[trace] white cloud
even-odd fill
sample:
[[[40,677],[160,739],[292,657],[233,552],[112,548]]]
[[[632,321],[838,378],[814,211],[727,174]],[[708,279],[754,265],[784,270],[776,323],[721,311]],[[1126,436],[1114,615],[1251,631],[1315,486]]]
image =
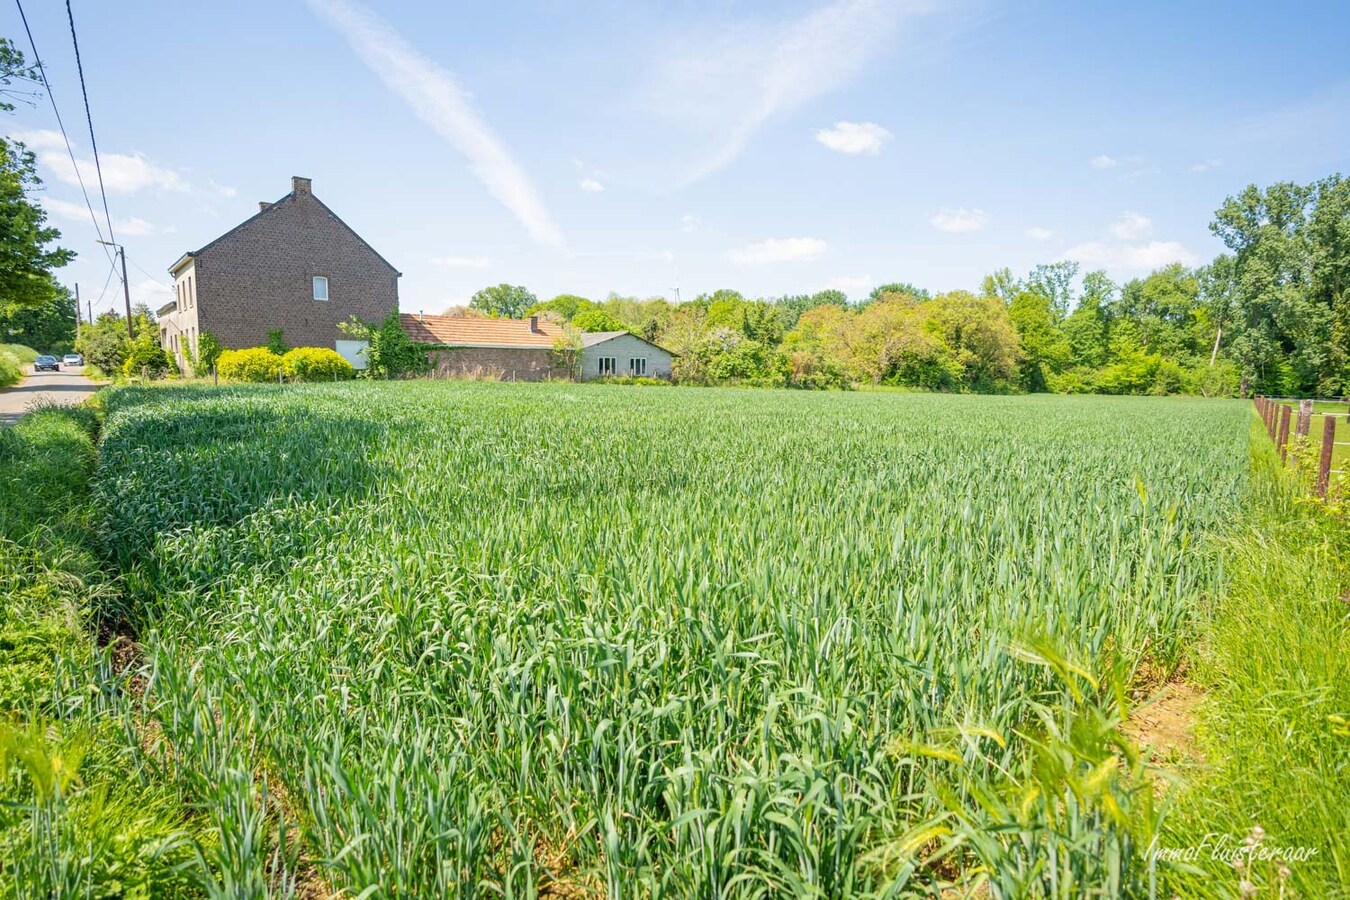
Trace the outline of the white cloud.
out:
[[[584,178],[579,183],[580,189],[587,192],[602,192],[606,189],[602,183],[592,178]]]
[[[930,218],[930,223],[939,230],[951,233],[964,233],[978,231],[986,227],[989,221],[989,215],[981,209],[968,209],[963,207],[954,209],[944,208]]]
[[[190,189],[188,182],[175,170],[155,164],[142,154],[102,153],[99,159],[104,187],[109,194],[132,194],[148,188],[164,191],[186,192]],[[59,132],[48,130],[20,131],[14,135],[36,153],[40,162],[64,183],[79,186],[83,174],[85,187],[92,194],[98,188],[98,175],[93,158],[77,158],[73,163]],[[71,144],[78,151],[79,146]]]
[[[1225,162],[1221,159],[1206,159],[1191,166],[1191,171],[1196,172],[1205,172],[1222,167]]]
[[[472,104],[471,99],[452,74],[418,52],[396,32],[366,8],[348,0],[308,0],[311,8],[340,32],[364,63],[430,128],[468,159],[469,169],[520,222],[539,244],[562,247],[563,238],[529,179],[510,152]]]
[[[1089,162],[1092,168],[1101,170],[1113,168],[1119,166],[1121,161],[1108,155],[1102,155],[1094,156]]]
[[[830,279],[826,282],[826,289],[841,291],[851,296],[856,294],[869,292],[874,284],[870,276],[837,276]]]
[[[1113,272],[1125,274],[1140,274],[1177,261],[1188,266],[1196,265],[1199,261],[1197,256],[1178,242],[1155,241],[1140,243],[1113,243],[1096,241],[1079,244],[1061,254],[1060,259],[1077,261],[1089,268],[1102,268]]]
[[[1026,230],[1025,234],[1032,239],[1038,242],[1043,242],[1053,237],[1053,232],[1048,229],[1040,227],[1033,227]]]
[[[699,216],[692,214],[687,214],[681,217],[681,230],[687,233],[691,233],[698,230],[702,223]]]
[[[128,280],[130,298],[133,306],[144,303],[152,312],[174,298],[173,287],[150,278],[145,278],[138,282],[132,282]],[[114,286],[118,287],[120,293],[120,284],[114,281]]]
[[[645,104],[660,115],[678,118],[683,129],[711,150],[683,180],[687,185],[729,165],[766,122],[842,87],[862,70],[876,54],[896,51],[893,33],[902,20],[928,11],[929,0],[836,0],[791,23],[719,24],[716,34],[692,35],[660,57],[643,93]]]
[[[727,255],[732,262],[744,265],[767,265],[788,262],[810,261],[822,255],[828,248],[828,244],[823,240],[816,238],[786,238],[782,239],[768,239],[731,251]]]
[[[815,132],[816,140],[831,150],[850,155],[878,155],[884,144],[893,138],[893,133],[876,123],[868,122],[857,123],[840,120],[832,129],[820,129]]]
[[[430,262],[435,265],[453,268],[488,268],[492,261],[486,256],[452,256],[433,257]]]
[[[91,222],[89,208],[82,204],[44,196],[41,203],[53,218],[74,223],[86,224]],[[136,217],[122,219],[113,219],[115,236],[140,236],[164,233],[171,233],[174,229],[170,227],[161,228],[144,219]],[[100,225],[104,224],[102,210],[96,207],[95,211]]]
[[[1152,224],[1151,219],[1136,212],[1126,210],[1116,222],[1112,223],[1109,229],[1112,236],[1124,241],[1142,241],[1152,236]]]
[[[231,199],[237,196],[238,192],[234,187],[218,184],[212,179],[208,179],[209,187],[220,196],[227,199]]]

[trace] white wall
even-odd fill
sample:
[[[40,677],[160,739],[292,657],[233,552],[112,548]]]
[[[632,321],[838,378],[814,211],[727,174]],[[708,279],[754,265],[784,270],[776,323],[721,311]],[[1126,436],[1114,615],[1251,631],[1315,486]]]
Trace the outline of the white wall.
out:
[[[584,349],[582,356],[581,380],[590,380],[599,377],[599,358],[604,357],[614,357],[617,365],[616,376],[630,375],[629,365],[632,358],[647,358],[646,377],[659,378],[669,378],[671,374],[672,355],[666,351],[630,334],[624,334]]]

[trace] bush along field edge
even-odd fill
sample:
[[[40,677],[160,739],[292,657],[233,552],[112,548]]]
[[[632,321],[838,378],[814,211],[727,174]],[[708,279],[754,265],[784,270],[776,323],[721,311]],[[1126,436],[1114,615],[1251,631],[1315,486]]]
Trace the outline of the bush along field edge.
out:
[[[917,788],[938,799],[938,812],[899,839],[874,846],[868,857],[879,881],[916,890],[947,885],[1004,896],[1077,896],[1094,889],[1115,896],[1323,896],[1350,878],[1350,816],[1340,798],[1350,795],[1350,511],[1342,493],[1326,503],[1307,499],[1303,474],[1281,470],[1254,425],[1251,492],[1245,517],[1217,538],[1217,563],[1224,565],[1227,588],[1198,610],[1194,646],[1183,662],[1166,664],[1162,681],[1183,682],[1202,698],[1188,714],[1195,741],[1166,757],[1130,728],[1130,720],[1148,710],[1157,685],[1131,665],[1076,659],[1047,640],[1030,637],[1010,648],[1011,664],[1045,667],[1063,688],[1013,735],[962,722],[920,744],[898,741],[888,750],[912,763]],[[240,850],[209,807],[214,788],[172,767],[173,751],[140,703],[147,671],[130,635],[118,633],[135,573],[114,574],[101,555],[90,496],[102,410],[91,407],[38,409],[0,434],[0,574],[7,586],[0,617],[0,884],[0,896],[131,896],[218,895],[261,888],[281,895],[327,891],[299,836],[305,824],[287,813],[286,773],[237,772],[268,813],[255,832],[265,864],[248,884],[237,880]]]

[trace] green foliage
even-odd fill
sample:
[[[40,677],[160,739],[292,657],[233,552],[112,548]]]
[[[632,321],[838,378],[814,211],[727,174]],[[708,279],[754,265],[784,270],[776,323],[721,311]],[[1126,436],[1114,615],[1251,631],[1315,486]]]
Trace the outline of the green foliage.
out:
[[[518,318],[524,315],[526,310],[537,304],[536,296],[523,286],[515,286],[504,283],[482,289],[475,293],[470,301],[470,308],[480,311],[494,317]]]
[[[626,330],[623,323],[615,317],[602,309],[592,308],[581,310],[570,318],[570,323],[573,327],[582,332],[605,332]]]
[[[1189,644],[1189,618],[1223,587],[1206,534],[1235,515],[1245,495],[1248,406],[1224,401],[759,392],[588,390],[572,385],[429,382],[321,385],[297,392],[264,385],[120,389],[110,397],[97,490],[109,554],[142,579],[141,635],[149,675],[143,707],[173,750],[172,770],[221,836],[220,882],[260,896],[297,840],[331,891],[406,896],[523,895],[578,889],[611,896],[939,896],[955,876],[1037,884],[1052,871],[1133,891],[1149,814],[1134,769],[1114,731],[1117,708],[1018,643],[1031,630],[1101,686],[1145,658],[1174,665]],[[914,826],[943,816],[942,825],[971,835],[931,868]],[[956,750],[963,764],[931,780],[899,741]]]
[[[7,305],[37,306],[49,303],[59,292],[52,273],[73,260],[75,255],[72,251],[50,246],[61,237],[59,230],[46,226],[46,211],[30,197],[42,183],[36,174],[35,156],[21,144],[6,138],[0,138],[0,296]]]
[[[282,358],[266,347],[256,347],[237,350],[223,350],[217,360],[217,373],[222,380],[255,383],[278,382],[282,369]]]
[[[9,342],[42,348],[42,352],[60,355],[71,350],[75,341],[77,320],[74,297],[63,287],[57,286],[46,300],[33,304],[0,304],[0,342]]]
[[[286,378],[304,381],[325,381],[348,380],[355,376],[355,371],[351,364],[335,351],[327,348],[313,347],[303,347],[290,350],[281,359],[282,371]]]
[[[266,348],[272,353],[278,356],[283,356],[291,349],[285,340],[283,328],[268,330],[268,338]]]
[[[86,363],[106,373],[116,373],[120,371],[131,350],[131,342],[126,329],[126,320],[110,313],[101,314],[93,323],[85,323],[80,326],[74,349],[84,356]]]
[[[432,369],[428,351],[435,349],[434,345],[424,345],[412,341],[402,327],[397,311],[393,311],[378,326],[363,322],[354,317],[349,323],[339,323],[339,329],[350,336],[368,342],[364,352],[367,364],[362,373],[366,378],[400,378],[424,374]]]
[[[596,307],[589,299],[571,294],[561,294],[545,302],[534,303],[525,310],[525,315],[544,314],[551,314],[562,322],[570,321],[580,310]]]
[[[224,349],[217,338],[209,330],[203,330],[197,336],[197,352],[192,361],[194,375],[199,378],[209,376]]]
[[[130,342],[128,352],[121,368],[122,377],[140,377],[152,379],[163,378],[172,371],[176,371],[176,364],[166,351],[161,347],[153,328],[144,328],[139,331],[135,340]]]
[[[0,351],[4,351],[9,353],[15,357],[21,364],[31,364],[40,353],[28,346],[17,344],[0,344]]]
[[[874,288],[870,293],[867,300],[868,303],[875,302],[889,298],[907,298],[911,301],[918,302],[929,300],[933,296],[926,289],[920,288],[908,282],[893,282],[880,285]]]
[[[24,376],[19,359],[6,349],[0,349],[0,387],[5,387],[16,383]]]

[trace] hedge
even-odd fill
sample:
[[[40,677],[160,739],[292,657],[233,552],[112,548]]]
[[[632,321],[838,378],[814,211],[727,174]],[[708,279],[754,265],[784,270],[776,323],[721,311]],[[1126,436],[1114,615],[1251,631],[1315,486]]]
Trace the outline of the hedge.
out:
[[[273,353],[265,347],[254,347],[238,350],[226,350],[221,353],[216,362],[217,372],[220,378],[229,381],[258,382],[278,382],[282,366],[282,358]]]
[[[283,374],[289,379],[308,381],[327,381],[352,379],[355,375],[355,369],[350,363],[334,350],[320,347],[300,347],[289,350],[281,358]]]

